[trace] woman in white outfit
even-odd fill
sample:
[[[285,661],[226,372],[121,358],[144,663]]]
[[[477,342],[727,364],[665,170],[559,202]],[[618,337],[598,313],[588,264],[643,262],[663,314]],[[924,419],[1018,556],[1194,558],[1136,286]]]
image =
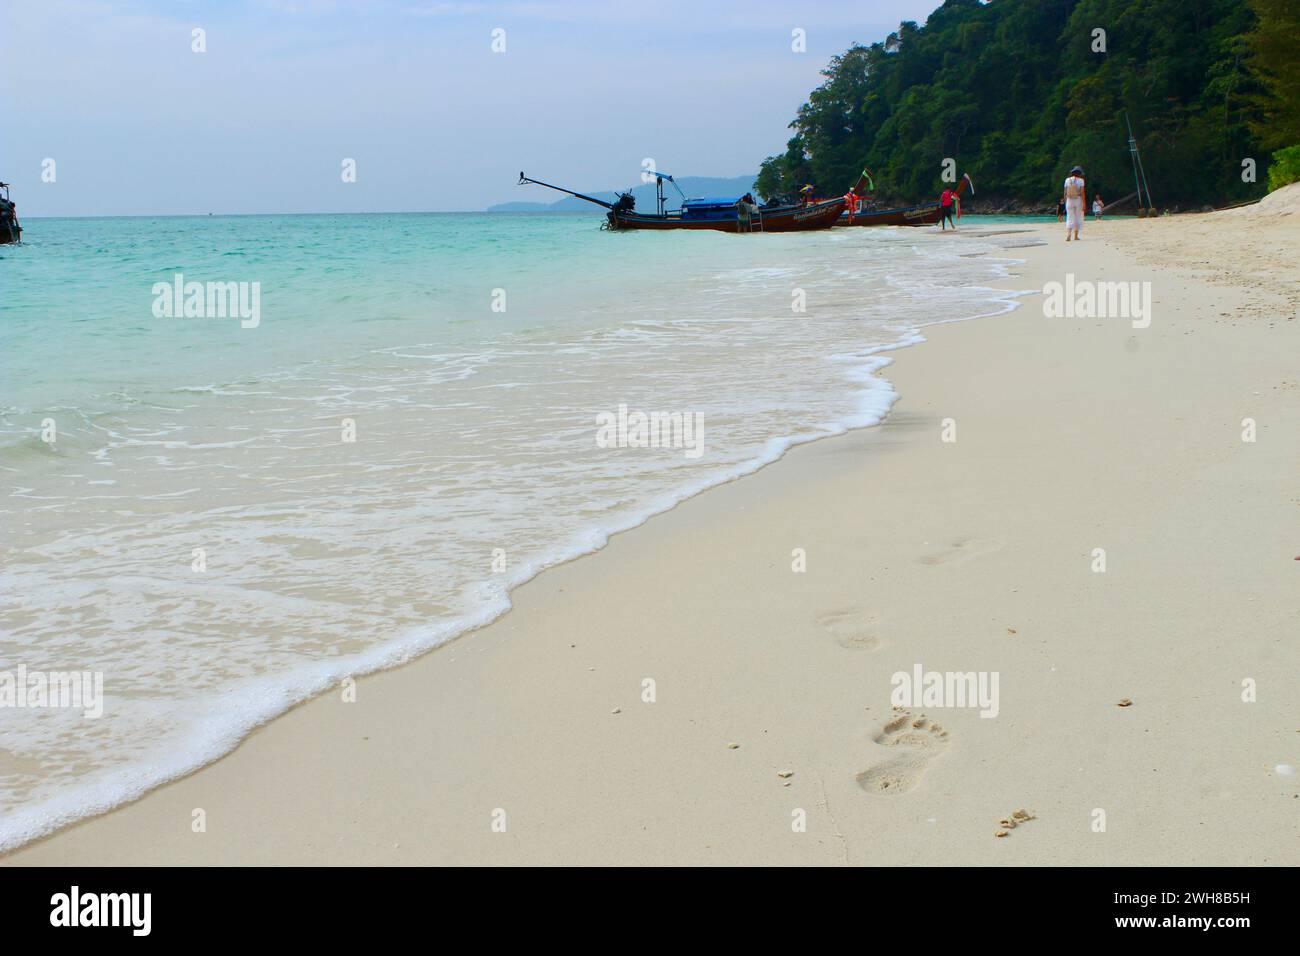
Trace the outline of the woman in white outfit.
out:
[[[1067,241],[1080,238],[1080,231],[1086,206],[1085,184],[1081,167],[1075,166],[1064,183],[1064,193],[1066,205],[1066,213]]]

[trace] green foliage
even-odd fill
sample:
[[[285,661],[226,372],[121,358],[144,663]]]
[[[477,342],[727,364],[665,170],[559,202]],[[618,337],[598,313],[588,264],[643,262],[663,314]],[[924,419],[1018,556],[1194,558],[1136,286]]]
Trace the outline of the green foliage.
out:
[[[1272,161],[1268,171],[1268,183],[1270,192],[1300,180],[1300,145],[1276,151],[1272,155]]]
[[[786,153],[765,160],[756,186],[762,195],[790,195],[808,181],[828,196],[847,188],[864,164],[874,172],[881,197],[915,201],[938,193],[942,160],[950,157],[975,180],[980,194],[1040,203],[1053,202],[1069,168],[1077,162],[1087,169],[1090,191],[1115,199],[1134,190],[1125,115],[1131,120],[1152,190],[1159,205],[1222,203],[1257,197],[1264,186],[1241,181],[1242,160],[1259,154],[1266,134],[1300,119],[1295,92],[1299,0],[980,0],[946,0],[921,27],[908,21],[883,42],[854,47],[834,58],[823,72],[825,79],[798,111]],[[1105,30],[1105,52],[1098,50],[1095,30]],[[1282,137],[1287,144],[1300,140],[1298,132]],[[1286,30],[1260,38],[1262,28]]]
[[[1250,0],[1249,4],[1257,16],[1257,27],[1246,39],[1254,55],[1254,66],[1263,81],[1263,92],[1257,99],[1261,114],[1254,124],[1255,131],[1264,147],[1275,147],[1300,141],[1300,0]]]

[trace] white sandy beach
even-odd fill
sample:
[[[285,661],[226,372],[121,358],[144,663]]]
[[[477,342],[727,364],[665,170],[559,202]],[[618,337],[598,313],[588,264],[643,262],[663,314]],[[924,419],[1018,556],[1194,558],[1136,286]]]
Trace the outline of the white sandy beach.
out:
[[[902,396],[883,425],[799,447],[760,472],[697,496],[585,557],[546,572],[514,592],[515,609],[496,622],[399,669],[358,680],[355,703],[333,692],[262,727],[229,756],[134,803],[11,853],[5,864],[1259,864],[1300,865],[1300,745],[1294,689],[1300,669],[1300,348],[1297,185],[1250,209],[1149,221],[1087,222],[1082,243],[1065,245],[1062,226],[1032,226],[1008,287],[1034,291],[1072,271],[1078,280],[1152,282],[1153,322],[1139,330],[1126,319],[1045,319],[1038,294],[1010,314],[926,329],[927,343],[899,351],[885,374]],[[998,673],[999,714],[984,720],[975,709],[908,709],[900,726],[889,699],[892,673],[924,669]],[[1034,816],[998,838],[999,820],[1020,807]],[[805,549],[806,572],[792,571],[793,549]],[[955,420],[956,442],[942,442],[943,420]],[[1257,441],[1241,440],[1245,418],[1256,422]],[[194,810],[204,810],[207,832],[192,832]],[[1255,681],[1256,700],[1243,701],[1243,681]]]

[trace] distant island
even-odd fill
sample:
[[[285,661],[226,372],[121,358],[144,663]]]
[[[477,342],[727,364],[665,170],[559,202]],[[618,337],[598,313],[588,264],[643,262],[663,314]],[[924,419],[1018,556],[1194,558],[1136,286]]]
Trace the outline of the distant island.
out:
[[[727,178],[682,176],[675,179],[678,185],[687,198],[711,196],[738,197],[754,189],[755,176],[750,175]],[[594,207],[588,202],[572,197],[565,197],[554,202],[516,201],[487,206],[488,213],[545,212],[590,212]],[[636,209],[644,211],[656,211],[656,186],[652,180],[649,184],[638,184],[631,191],[636,200]],[[670,183],[665,183],[666,209],[673,210],[680,208],[680,196]],[[615,192],[608,190],[579,190],[587,195],[610,202],[617,198]],[[535,193],[556,194],[540,187],[529,187]]]

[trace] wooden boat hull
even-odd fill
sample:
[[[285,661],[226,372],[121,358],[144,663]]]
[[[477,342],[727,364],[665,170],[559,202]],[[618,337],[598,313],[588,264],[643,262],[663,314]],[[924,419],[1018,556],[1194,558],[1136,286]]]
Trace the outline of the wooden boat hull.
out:
[[[8,225],[0,224],[0,245],[14,243],[21,241],[22,226],[17,226],[9,227]]]
[[[837,220],[836,225],[841,226],[922,226],[938,224],[943,219],[943,207],[938,201],[886,210],[866,210],[853,215],[846,213]],[[963,175],[955,190],[955,196],[958,204],[968,187],[974,192],[973,182],[968,173]]]
[[[677,215],[653,215],[613,209],[608,215],[609,227],[615,230],[633,229],[638,230],[694,229],[739,233],[782,232],[805,231],[830,228],[840,217],[845,204],[842,198],[806,206],[790,206],[759,210],[747,219],[739,216],[726,219],[684,219]]]
[[[853,226],[922,226],[938,224],[942,216],[942,207],[937,203],[886,210],[867,211],[851,216],[847,214],[841,215],[835,224],[842,227]]]

